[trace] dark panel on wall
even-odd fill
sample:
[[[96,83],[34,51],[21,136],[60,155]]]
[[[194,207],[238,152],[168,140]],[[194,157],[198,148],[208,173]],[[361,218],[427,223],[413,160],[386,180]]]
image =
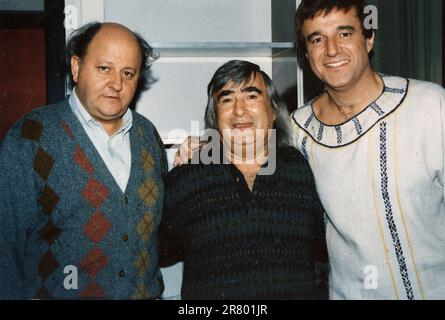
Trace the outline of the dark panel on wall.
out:
[[[47,80],[48,86],[47,97],[50,104],[63,100],[65,96],[65,68],[64,64],[65,44],[64,12],[64,0],[45,0],[45,14],[46,44],[46,50]]]
[[[43,28],[22,28],[18,29],[0,29],[0,43],[2,44],[0,50],[1,61],[0,68],[0,140],[4,136],[9,128],[22,116],[36,107],[44,105],[47,103],[46,93],[47,89],[46,83],[45,58],[45,33]]]
[[[14,122],[34,108],[47,104],[58,102],[65,97],[64,51],[65,43],[65,32],[63,23],[64,17],[64,0],[45,0],[45,11],[0,11],[0,51],[1,57],[0,78],[0,141]]]

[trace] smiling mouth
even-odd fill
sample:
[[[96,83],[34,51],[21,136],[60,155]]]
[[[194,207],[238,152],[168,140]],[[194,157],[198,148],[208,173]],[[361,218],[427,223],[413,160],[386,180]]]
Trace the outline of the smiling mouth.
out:
[[[349,60],[341,60],[341,61],[325,64],[326,67],[333,68],[337,68],[342,66],[350,62]]]

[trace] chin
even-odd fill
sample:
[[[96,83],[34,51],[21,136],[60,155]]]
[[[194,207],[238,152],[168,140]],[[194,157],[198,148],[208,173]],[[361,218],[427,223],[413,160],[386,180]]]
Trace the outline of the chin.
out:
[[[342,79],[326,79],[327,81],[325,82],[327,86],[333,89],[341,89],[349,86],[351,83],[350,79],[340,78]]]
[[[122,115],[125,113],[125,109],[121,107],[109,107],[103,109],[103,114],[110,117],[117,117]]]

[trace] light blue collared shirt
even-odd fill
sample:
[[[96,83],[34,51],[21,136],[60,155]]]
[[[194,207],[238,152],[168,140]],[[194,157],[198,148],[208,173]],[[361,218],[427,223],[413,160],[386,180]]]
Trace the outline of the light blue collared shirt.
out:
[[[80,122],[110,172],[123,192],[125,192],[129,177],[131,168],[131,158],[130,139],[129,132],[132,126],[133,117],[130,108],[126,111],[122,118],[122,127],[110,137],[100,123],[94,119],[84,107],[78,98],[75,87],[69,99],[69,103],[72,110]]]

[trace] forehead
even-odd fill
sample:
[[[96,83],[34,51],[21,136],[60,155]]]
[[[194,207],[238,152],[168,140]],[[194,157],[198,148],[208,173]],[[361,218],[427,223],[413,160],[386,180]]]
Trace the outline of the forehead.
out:
[[[231,80],[224,86],[217,92],[220,92],[226,90],[237,91],[250,87],[255,87],[265,92],[266,86],[263,78],[261,74],[257,73],[256,74],[252,74],[250,77],[243,81],[239,83],[237,83]]]
[[[360,21],[355,8],[352,8],[347,11],[340,9],[335,8],[327,14],[323,11],[319,12],[314,18],[305,20],[302,29],[303,33],[306,35],[319,31],[336,30],[340,26],[344,26],[348,25],[356,27],[356,28],[360,26]]]
[[[130,33],[128,31],[115,28],[103,27],[98,31],[89,44],[86,51],[86,55],[107,55],[126,60],[138,58],[140,58],[139,47],[138,43],[135,37]]]

